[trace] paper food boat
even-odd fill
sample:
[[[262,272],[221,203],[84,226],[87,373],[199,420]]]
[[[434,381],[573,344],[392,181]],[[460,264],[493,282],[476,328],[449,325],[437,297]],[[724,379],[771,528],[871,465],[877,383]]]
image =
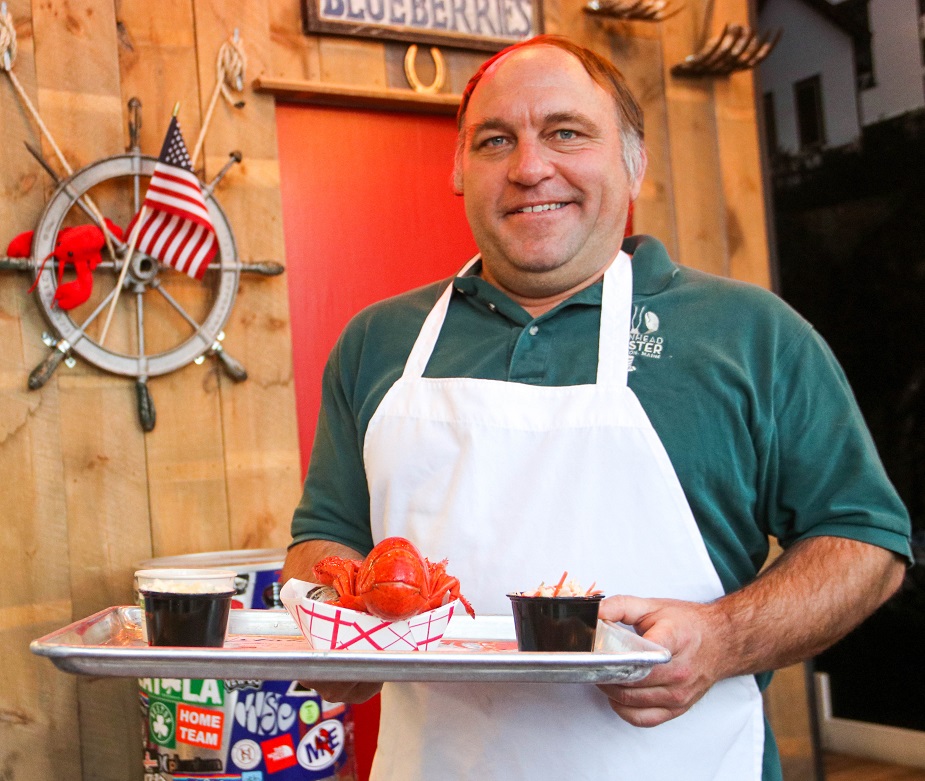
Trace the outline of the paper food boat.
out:
[[[387,621],[371,615],[308,598],[307,594],[318,588],[317,584],[291,579],[280,590],[280,599],[297,624],[306,639],[314,650],[393,651],[430,651],[438,647],[458,602],[455,600],[438,608],[401,621]]]

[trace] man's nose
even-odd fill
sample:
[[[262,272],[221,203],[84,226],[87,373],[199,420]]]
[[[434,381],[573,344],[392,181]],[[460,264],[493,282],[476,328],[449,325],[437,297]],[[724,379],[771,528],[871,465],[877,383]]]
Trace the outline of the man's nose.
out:
[[[535,141],[519,141],[509,159],[509,168],[508,177],[510,181],[527,186],[535,185],[553,174],[554,168],[543,145]]]

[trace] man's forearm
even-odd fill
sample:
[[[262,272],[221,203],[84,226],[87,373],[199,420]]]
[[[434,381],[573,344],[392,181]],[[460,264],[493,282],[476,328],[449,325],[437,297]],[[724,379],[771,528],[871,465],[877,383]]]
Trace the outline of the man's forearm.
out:
[[[289,549],[285,560],[280,579],[281,584],[294,577],[300,580],[311,580],[312,569],[317,562],[328,556],[339,556],[343,558],[363,559],[362,555],[350,548],[341,544],[324,540],[311,540],[296,545]]]
[[[722,678],[780,668],[813,656],[843,637],[888,599],[901,586],[905,567],[899,556],[885,549],[848,539],[835,537],[815,537],[797,543],[749,585],[707,606],[721,635],[726,667],[718,660]]]

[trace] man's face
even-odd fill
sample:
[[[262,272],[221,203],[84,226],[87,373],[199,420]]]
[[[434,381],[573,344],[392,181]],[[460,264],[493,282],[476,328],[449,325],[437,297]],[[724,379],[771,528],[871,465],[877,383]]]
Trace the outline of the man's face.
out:
[[[466,214],[483,259],[483,271],[487,279],[520,296],[543,297],[566,291],[596,277],[619,251],[630,201],[638,195],[639,182],[630,182],[624,165],[617,111],[612,97],[592,80],[580,62],[570,54],[552,46],[536,46],[514,51],[485,74],[474,91],[466,113],[456,175],[456,187],[464,195]]]

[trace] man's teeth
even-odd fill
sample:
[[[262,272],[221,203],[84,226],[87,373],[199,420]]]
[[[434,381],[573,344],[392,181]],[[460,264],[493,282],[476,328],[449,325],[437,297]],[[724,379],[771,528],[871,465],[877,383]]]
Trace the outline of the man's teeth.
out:
[[[525,207],[517,211],[521,213],[532,213],[551,210],[555,210],[564,207],[565,203],[552,203],[546,204]]]

